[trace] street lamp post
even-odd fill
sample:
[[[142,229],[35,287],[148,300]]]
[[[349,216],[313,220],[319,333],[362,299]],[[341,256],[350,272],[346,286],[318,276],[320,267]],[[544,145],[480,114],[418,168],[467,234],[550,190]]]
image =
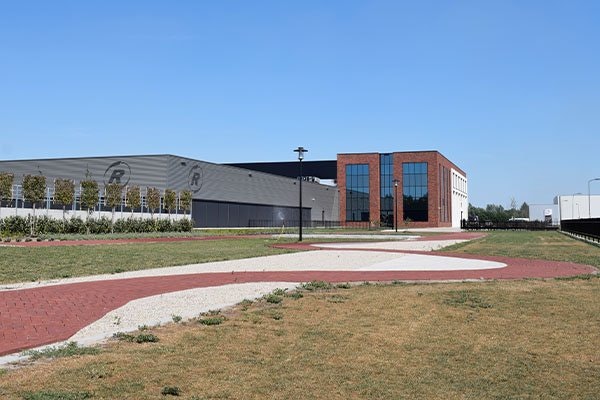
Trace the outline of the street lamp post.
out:
[[[592,181],[600,181],[600,177],[598,178],[594,178],[589,180],[588,183],[588,218],[592,219],[591,212],[591,198],[590,189],[590,185]]]
[[[304,158],[304,153],[309,151],[303,147],[299,147],[293,151],[298,153],[299,167],[300,172],[299,181],[299,241],[302,241],[303,218],[302,201],[302,183],[303,179],[302,166],[302,162]]]
[[[397,199],[398,185],[399,181],[395,179],[393,181],[395,190],[394,201],[394,220],[395,230],[396,234],[398,232],[397,213]]]

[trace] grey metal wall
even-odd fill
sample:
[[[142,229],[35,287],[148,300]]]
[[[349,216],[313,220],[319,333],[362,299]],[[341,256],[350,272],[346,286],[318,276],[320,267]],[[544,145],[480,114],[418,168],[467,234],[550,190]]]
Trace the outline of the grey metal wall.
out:
[[[158,155],[154,156],[132,156],[76,158],[29,160],[7,161],[0,161],[0,171],[13,173],[15,177],[15,184],[21,184],[24,174],[37,174],[41,172],[47,179],[47,185],[52,186],[55,178],[73,179],[76,185],[86,178],[86,171],[89,171],[91,178],[99,183],[101,189],[113,177],[113,181],[119,181],[124,185],[138,185],[143,188],[147,186],[154,186],[161,189],[166,188],[166,174],[169,156],[165,155]]]
[[[148,186],[156,187],[162,191],[167,188],[178,190],[192,190],[194,199],[220,202],[297,207],[298,203],[298,181],[290,178],[182,157],[171,155],[150,155],[146,156],[126,156],[0,161],[0,171],[9,172],[15,174],[15,183],[20,184],[24,175],[42,173],[47,179],[47,185],[52,186],[55,178],[64,178],[73,179],[77,185],[86,175],[86,170],[98,182],[101,188],[106,184],[117,181],[123,185],[138,185],[143,189]],[[311,220],[339,220],[339,193],[336,187],[309,182],[303,182],[303,207],[311,209]]]

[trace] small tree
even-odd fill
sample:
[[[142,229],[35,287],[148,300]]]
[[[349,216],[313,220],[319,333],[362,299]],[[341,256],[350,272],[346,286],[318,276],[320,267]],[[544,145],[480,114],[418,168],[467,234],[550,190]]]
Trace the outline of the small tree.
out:
[[[36,204],[44,199],[45,195],[46,187],[46,177],[42,175],[25,175],[23,179],[23,194],[24,198],[32,203],[33,209],[33,218],[31,228],[31,235],[34,235],[36,217],[35,212],[36,208]]]
[[[156,188],[152,187],[148,187],[147,190],[146,197],[147,201],[147,205],[151,213],[151,217],[153,220],[154,216],[154,211],[160,207],[160,191]]]
[[[191,210],[192,202],[192,195],[191,191],[187,190],[180,192],[180,208],[184,210],[184,212],[188,212]]]
[[[54,184],[55,188],[54,195],[54,202],[63,206],[63,220],[65,220],[66,206],[68,205],[72,205],[74,200],[74,182],[69,179],[55,179]]]
[[[120,184],[115,182],[116,183],[110,183],[105,186],[106,198],[106,204],[111,207],[112,213],[111,232],[114,232],[113,228],[114,224],[115,212],[116,207],[120,205],[122,201],[122,188]]]
[[[177,198],[176,192],[170,189],[166,189],[164,193],[164,208],[168,210],[169,214],[169,218],[170,220],[172,209],[173,211],[176,207]]]
[[[10,173],[4,172],[0,172],[0,207],[2,201],[10,199],[12,194],[12,188],[14,181],[14,175]]]
[[[131,208],[131,215],[133,218],[134,209],[139,208],[141,205],[141,195],[139,186],[132,186],[127,188],[126,193],[126,202],[127,206]]]
[[[81,188],[81,203],[87,210],[88,215],[88,219],[91,212],[95,207],[98,202],[99,189],[97,182],[89,179],[87,179],[80,182]]]

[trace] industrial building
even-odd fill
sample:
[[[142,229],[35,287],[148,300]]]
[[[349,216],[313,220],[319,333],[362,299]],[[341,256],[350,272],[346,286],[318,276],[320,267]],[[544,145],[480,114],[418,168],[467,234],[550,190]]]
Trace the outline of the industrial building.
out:
[[[2,214],[28,206],[22,197],[21,181],[25,174],[40,174],[45,176],[48,188],[44,205],[46,209],[57,208],[52,202],[54,179],[72,179],[76,186],[87,177],[98,182],[101,189],[109,183],[120,183],[124,188],[135,185],[141,188],[143,198],[146,187],[155,187],[164,192],[165,188],[179,191],[188,190],[192,192],[192,217],[196,227],[292,226],[298,224],[299,182],[299,161],[237,164],[218,164],[172,155],[141,155],[99,157],[0,161],[0,172],[9,172],[15,176],[12,198],[2,202]],[[459,227],[461,219],[468,214],[467,176],[463,171],[437,151],[370,153],[338,154],[337,160],[303,161],[302,218],[306,221],[333,221],[343,225],[353,225],[427,227]],[[106,211],[101,193],[97,212]],[[80,209],[76,192],[76,200],[72,211]],[[121,212],[128,211],[124,200]],[[144,212],[144,207],[130,211]]]

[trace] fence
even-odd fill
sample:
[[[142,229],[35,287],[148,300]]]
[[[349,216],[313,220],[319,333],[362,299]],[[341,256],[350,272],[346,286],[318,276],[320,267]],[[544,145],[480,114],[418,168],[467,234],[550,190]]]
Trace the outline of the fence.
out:
[[[561,220],[561,231],[569,233],[575,235],[589,241],[600,243],[600,218],[593,218],[589,219],[583,219],[565,220]]]
[[[366,229],[372,228],[369,222],[352,223],[352,225],[346,225],[336,220],[303,220],[303,227],[308,228],[343,228]],[[250,219],[249,222],[249,227],[266,227],[270,228],[277,227],[299,227],[299,220],[272,220]]]
[[[467,230],[557,230],[560,226],[542,221],[504,221],[500,222],[484,221],[472,221],[462,220],[461,224],[461,228]]]
[[[133,212],[136,216],[149,217],[153,214],[158,218],[180,218],[184,217],[191,218],[191,209],[187,212],[182,209],[180,195],[177,193],[176,206],[170,213],[164,207],[164,199],[161,195],[158,209],[152,210],[148,207],[147,190],[140,189],[140,206],[132,210],[127,204],[127,188],[124,188],[119,206],[115,207],[115,216],[117,219],[122,218],[128,218]],[[0,201],[0,218],[11,215],[27,217],[26,216],[32,213],[33,204],[24,198],[23,189],[21,185],[13,185],[11,198]],[[57,218],[62,218],[63,206],[55,201],[55,187],[47,187],[45,193],[44,199],[36,204],[36,214]],[[68,217],[76,216],[83,217],[87,216],[87,208],[81,203],[82,187],[76,187],[74,191],[73,202],[65,207],[65,211]],[[106,204],[105,189],[99,188],[98,200],[93,209],[89,210],[97,215],[110,217],[113,209]]]

